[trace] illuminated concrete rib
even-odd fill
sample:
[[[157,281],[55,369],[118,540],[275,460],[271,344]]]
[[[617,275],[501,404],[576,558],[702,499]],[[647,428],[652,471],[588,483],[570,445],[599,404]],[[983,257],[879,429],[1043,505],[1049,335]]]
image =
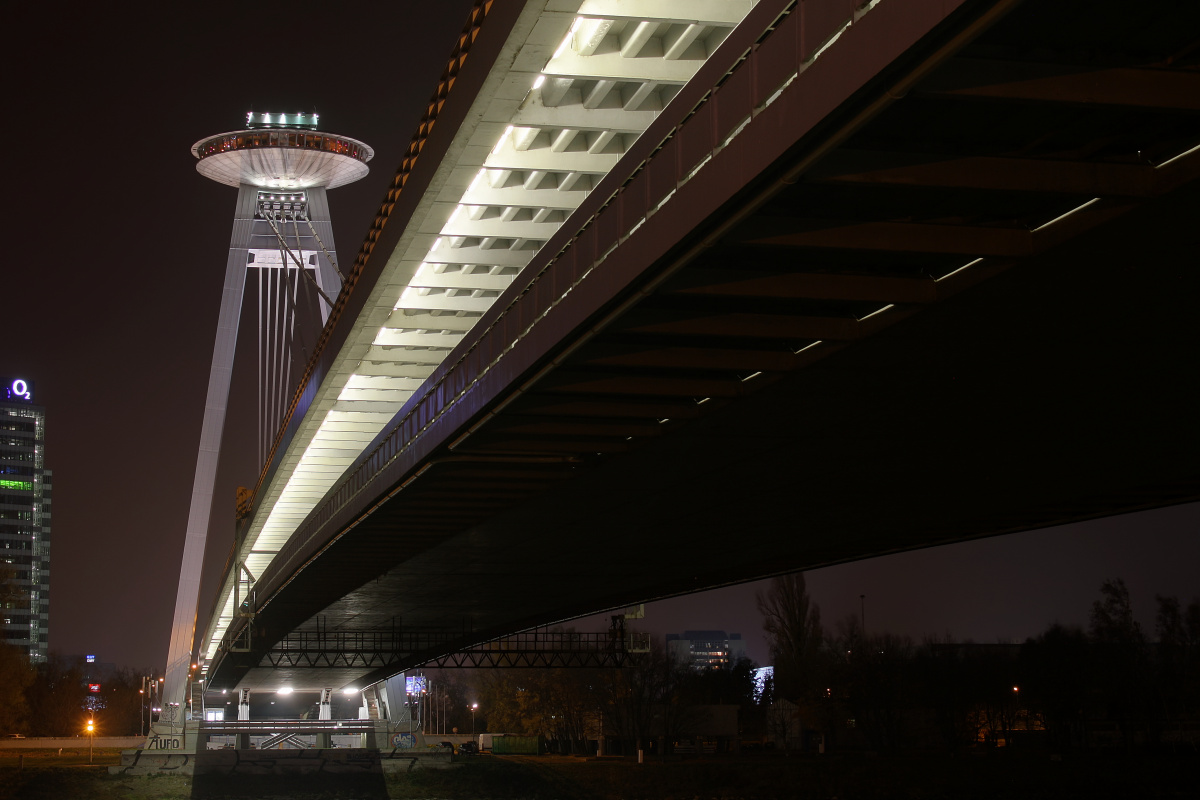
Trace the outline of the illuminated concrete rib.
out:
[[[242,549],[248,570],[258,576],[288,540],[296,526],[527,263],[699,67],[751,9],[757,0],[530,0],[526,5],[448,152],[455,154],[439,165],[430,190],[421,199],[371,296],[270,482],[263,489]],[[234,616],[233,577],[228,577],[219,597],[219,615],[210,622],[202,643],[202,657],[213,658]]]

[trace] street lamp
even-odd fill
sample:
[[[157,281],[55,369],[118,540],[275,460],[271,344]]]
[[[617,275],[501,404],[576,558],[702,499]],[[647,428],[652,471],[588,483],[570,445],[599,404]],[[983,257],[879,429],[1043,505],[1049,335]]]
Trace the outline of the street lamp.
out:
[[[478,703],[474,703],[471,705],[472,717],[472,738],[475,734],[475,713],[478,707]]]
[[[94,719],[90,717],[86,724],[86,728],[89,738],[89,763],[92,763],[93,755],[94,729]]]

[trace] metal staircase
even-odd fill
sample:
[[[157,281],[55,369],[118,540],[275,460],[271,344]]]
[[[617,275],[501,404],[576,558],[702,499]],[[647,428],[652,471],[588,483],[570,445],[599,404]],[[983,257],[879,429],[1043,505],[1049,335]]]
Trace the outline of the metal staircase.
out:
[[[276,748],[283,749],[306,749],[311,745],[296,732],[285,731],[274,734],[259,742],[257,746],[259,750]]]
[[[190,685],[190,699],[189,704],[191,711],[191,719],[196,720],[203,720],[205,716],[204,711],[204,684],[199,681],[193,681]]]

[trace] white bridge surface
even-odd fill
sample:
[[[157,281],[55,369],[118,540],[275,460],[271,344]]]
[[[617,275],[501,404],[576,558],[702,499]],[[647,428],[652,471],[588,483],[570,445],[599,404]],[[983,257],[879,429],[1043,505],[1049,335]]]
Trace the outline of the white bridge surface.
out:
[[[251,576],[260,576],[299,524],[546,241],[756,3],[751,0],[534,0],[527,2],[470,111],[408,224],[367,304],[259,499],[256,515],[237,556]],[[220,590],[217,615],[208,622],[201,645],[202,658],[213,658],[234,617],[234,582],[247,576],[232,570]]]
[[[1186,311],[1195,290],[1181,224],[1200,184],[1200,145],[1194,137],[1200,72],[1162,59],[1184,47],[1185,15],[1167,0],[1135,8],[1071,0],[1070,12],[1009,0],[498,0],[478,4],[322,335],[327,342],[280,435],[198,648],[215,689],[344,688],[350,695],[405,668],[524,629],[624,605],[869,556],[1194,500],[1194,400],[1200,385],[1180,368],[1196,345]],[[342,647],[336,636],[392,632],[391,645]],[[252,620],[237,610],[253,591]],[[184,699],[168,677],[167,701]]]

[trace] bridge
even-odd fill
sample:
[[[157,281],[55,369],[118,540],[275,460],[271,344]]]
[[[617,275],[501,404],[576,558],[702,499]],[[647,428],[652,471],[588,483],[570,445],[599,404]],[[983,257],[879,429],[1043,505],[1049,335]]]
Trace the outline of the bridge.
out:
[[[459,39],[425,116],[332,310],[245,511],[214,608],[200,617],[196,665],[209,690],[360,689],[409,668],[516,632],[667,596],[885,553],[1197,500],[1196,256],[1200,150],[1200,54],[1194,3],[979,0],[480,0]],[[370,659],[328,658],[330,641],[375,641]],[[172,658],[167,695],[182,698],[189,678]]]

